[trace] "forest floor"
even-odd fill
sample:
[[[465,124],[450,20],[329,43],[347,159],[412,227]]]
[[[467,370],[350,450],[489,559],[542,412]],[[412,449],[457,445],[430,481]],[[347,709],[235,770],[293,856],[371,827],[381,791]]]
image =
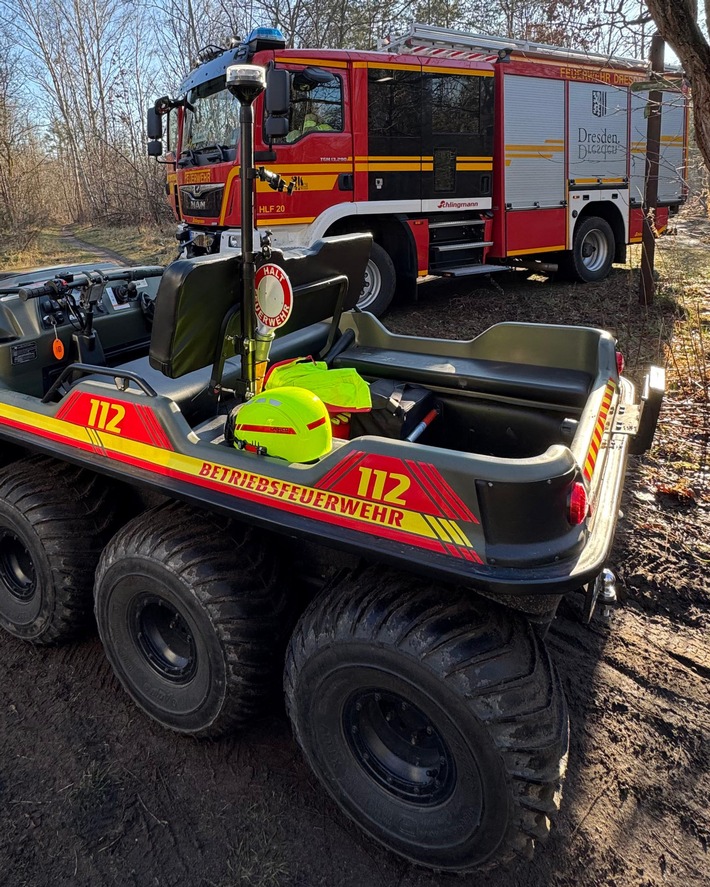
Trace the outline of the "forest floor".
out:
[[[177,255],[177,243],[174,237],[174,227],[137,226],[126,228],[117,228],[77,225],[49,228],[29,235],[23,243],[16,238],[0,239],[0,273],[25,269],[71,263],[90,262],[97,259],[125,264],[163,265],[169,263]]]
[[[96,637],[60,648],[38,650],[3,634],[0,648],[0,881],[12,887],[54,887],[58,884],[134,887],[475,887],[698,887],[710,884],[710,649],[710,491],[708,382],[710,366],[710,223],[683,222],[677,238],[664,238],[658,246],[659,291],[653,308],[641,308],[637,302],[638,274],[631,268],[615,270],[608,281],[583,287],[514,274],[499,275],[487,285],[441,281],[422,285],[416,305],[391,311],[385,322],[398,332],[467,338],[500,320],[593,324],[615,333],[635,382],[652,361],[667,367],[669,385],[652,451],[631,462],[612,563],[623,589],[624,604],[607,624],[597,616],[589,627],[580,623],[581,600],[574,596],[563,603],[548,639],[568,696],[572,729],[568,772],[561,813],[549,841],[526,866],[481,877],[436,875],[405,863],[371,842],[335,809],[301,759],[282,709],[246,732],[220,741],[197,743],[162,731],[135,708],[114,677]]]

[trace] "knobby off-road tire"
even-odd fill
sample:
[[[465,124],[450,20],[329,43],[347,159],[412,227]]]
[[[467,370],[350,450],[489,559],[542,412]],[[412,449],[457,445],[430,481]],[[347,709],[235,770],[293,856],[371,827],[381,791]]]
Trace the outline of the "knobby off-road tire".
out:
[[[357,306],[360,310],[367,311],[378,317],[382,315],[390,305],[394,297],[396,282],[396,272],[392,259],[385,249],[378,244],[373,242],[369,259],[366,268],[363,289],[358,300]]]
[[[566,256],[566,260],[563,264],[567,275],[572,281],[591,282],[604,279],[608,276],[612,268],[615,251],[615,238],[611,227],[607,221],[598,217],[589,217],[580,221],[575,230],[573,248]]]
[[[85,470],[44,457],[30,457],[0,469],[0,625],[15,636],[40,644],[56,643],[74,638],[91,622],[94,573],[103,547],[116,528],[116,506],[117,489],[104,479]]]
[[[440,589],[408,577],[372,569],[317,598],[303,615],[287,651],[284,692],[295,735],[310,766],[343,811],[376,840],[411,861],[437,869],[462,872],[493,867],[519,855],[530,858],[535,842],[548,836],[551,817],[558,813],[568,745],[568,717],[560,681],[544,647],[523,618],[474,599],[464,592]]]
[[[140,708],[165,727],[197,737],[215,737],[249,723],[278,690],[286,642],[295,621],[294,581],[288,582],[273,537],[248,527],[173,503],[146,512],[125,526],[106,547],[97,571],[95,591],[95,615],[106,654],[122,685]]]

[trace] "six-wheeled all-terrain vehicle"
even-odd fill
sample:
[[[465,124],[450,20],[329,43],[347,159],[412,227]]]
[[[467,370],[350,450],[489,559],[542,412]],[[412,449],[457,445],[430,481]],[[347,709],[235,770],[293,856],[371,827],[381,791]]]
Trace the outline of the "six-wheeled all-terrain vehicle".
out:
[[[324,240],[308,250],[276,251],[265,238],[255,253],[251,226],[243,227],[242,254],[178,260],[167,268],[69,268],[57,273],[37,272],[0,281],[0,435],[5,466],[0,471],[0,624],[12,634],[38,644],[74,638],[94,614],[107,655],[125,690],[147,714],[174,731],[209,738],[251,723],[284,677],[287,710],[306,759],[336,803],[372,837],[412,861],[438,869],[461,872],[505,862],[545,837],[559,805],[569,737],[564,695],[542,638],[563,594],[584,588],[590,615],[599,594],[610,597],[603,570],[612,543],[628,452],[644,450],[652,439],[662,392],[661,373],[655,370],[638,405],[610,335],[597,329],[502,322],[468,342],[397,336],[356,305],[371,244],[364,234]],[[256,177],[282,190],[283,180],[252,165],[251,103],[263,86],[263,69],[235,65],[228,80],[241,105],[242,217],[250,219]]]

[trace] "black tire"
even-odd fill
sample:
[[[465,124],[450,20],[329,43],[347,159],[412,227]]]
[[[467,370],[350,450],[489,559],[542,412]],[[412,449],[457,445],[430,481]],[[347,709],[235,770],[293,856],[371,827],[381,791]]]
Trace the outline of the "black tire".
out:
[[[491,868],[519,855],[529,857],[536,841],[547,837],[551,817],[558,813],[568,745],[567,709],[559,679],[544,647],[524,619],[456,590],[446,591],[420,581],[374,568],[314,601],[302,618],[286,653],[285,696],[297,741],[312,769],[341,809],[378,842],[416,863],[440,870],[463,872]]]
[[[3,441],[0,447],[0,468],[20,460],[28,458],[28,452],[20,447]]]
[[[97,570],[95,592],[95,615],[105,652],[120,682],[139,707],[162,725],[183,734],[211,738],[243,726],[256,717],[278,690],[285,646],[295,620],[295,599],[270,536],[245,526],[173,503],[148,511],[125,526],[107,546]]]
[[[583,282],[591,282],[606,278],[611,270],[615,253],[615,238],[611,227],[606,220],[598,217],[588,217],[579,222],[575,230],[573,249],[566,254],[565,271],[572,280]]]
[[[75,638],[91,623],[93,579],[102,549],[116,528],[114,503],[115,490],[107,480],[82,469],[41,456],[18,461],[0,470],[0,625],[13,635],[37,644],[57,643]]]
[[[384,313],[391,303],[394,296],[396,283],[396,272],[391,258],[384,248],[373,242],[365,274],[364,286],[358,301],[357,306],[360,310],[367,311],[378,317]]]

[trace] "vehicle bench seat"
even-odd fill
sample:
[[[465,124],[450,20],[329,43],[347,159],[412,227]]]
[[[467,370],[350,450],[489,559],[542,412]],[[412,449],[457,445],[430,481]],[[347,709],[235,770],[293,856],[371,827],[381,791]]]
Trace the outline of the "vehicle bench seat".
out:
[[[117,369],[121,369],[135,373],[151,386],[158,394],[172,399],[180,408],[188,422],[193,426],[204,421],[214,414],[216,402],[214,397],[209,393],[208,388],[212,367],[208,366],[176,378],[171,378],[150,366],[149,359],[145,356],[120,365]],[[272,362],[298,357],[318,354],[326,343],[330,327],[330,323],[316,323],[274,341],[270,356]],[[224,363],[223,387],[232,389],[241,376],[241,360],[233,357]],[[138,393],[140,389],[131,381],[128,390]],[[102,380],[100,376],[84,378]]]
[[[354,368],[367,379],[387,378],[419,384],[515,398],[578,408],[584,408],[594,380],[591,375],[582,371],[537,366],[501,361],[416,353],[368,346],[352,346],[336,357],[332,366]]]

